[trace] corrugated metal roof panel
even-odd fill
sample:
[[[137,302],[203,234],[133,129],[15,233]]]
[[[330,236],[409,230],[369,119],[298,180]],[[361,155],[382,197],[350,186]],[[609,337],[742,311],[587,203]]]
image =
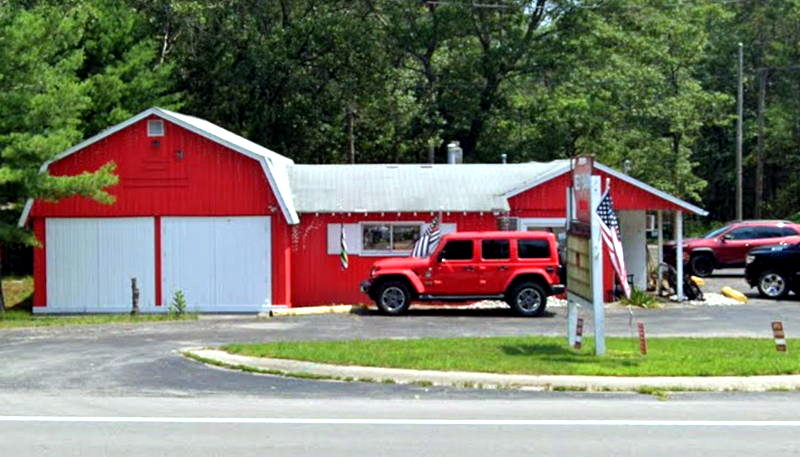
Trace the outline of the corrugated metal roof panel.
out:
[[[353,165],[293,165],[288,167],[294,203],[298,212],[404,212],[441,210],[446,211],[509,211],[508,201],[504,194],[538,177],[569,166],[567,159],[545,163],[534,162],[518,164]]]

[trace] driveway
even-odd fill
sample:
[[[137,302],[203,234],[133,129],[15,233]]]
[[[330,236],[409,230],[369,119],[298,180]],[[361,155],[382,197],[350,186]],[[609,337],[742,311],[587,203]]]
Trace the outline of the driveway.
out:
[[[0,333],[0,391],[29,391],[57,393],[66,391],[117,394],[163,395],[192,395],[200,393],[236,393],[296,397],[324,398],[337,395],[382,396],[413,396],[421,392],[431,395],[471,395],[466,391],[352,383],[319,382],[254,375],[209,368],[185,359],[176,352],[181,348],[195,346],[212,346],[233,342],[329,339],[355,339],[519,335],[564,335],[566,325],[565,308],[553,308],[545,317],[530,319],[513,317],[508,309],[476,310],[415,310],[406,316],[388,317],[372,313],[364,315],[326,315],[260,320],[252,316],[209,316],[198,321],[139,324],[6,330]],[[645,322],[650,336],[730,336],[771,337],[770,320],[782,319],[790,336],[800,327],[800,300],[791,297],[782,302],[754,299],[745,305],[716,307],[672,305],[663,310],[634,310],[634,319]],[[629,336],[631,319],[627,308],[611,307],[607,310],[607,331],[608,335]],[[707,289],[739,279],[719,276],[710,279]],[[517,392],[495,392],[483,394],[503,397],[529,394]],[[591,316],[587,311],[587,325],[591,332]]]

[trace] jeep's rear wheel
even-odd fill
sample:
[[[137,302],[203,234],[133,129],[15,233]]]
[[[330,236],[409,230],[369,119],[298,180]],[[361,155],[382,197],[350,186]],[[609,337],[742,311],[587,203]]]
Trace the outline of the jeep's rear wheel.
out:
[[[401,281],[390,280],[383,283],[379,286],[375,299],[377,305],[381,312],[390,315],[399,315],[405,313],[410,306],[411,294],[407,285]]]
[[[766,271],[760,275],[757,285],[759,292],[762,296],[775,299],[783,297],[787,294],[789,289],[786,279],[782,273],[774,271]]]
[[[689,264],[691,272],[696,275],[702,277],[710,277],[714,270],[715,264],[713,257],[708,254],[696,254],[691,257]]]
[[[506,300],[514,311],[516,313],[521,316],[530,317],[542,315],[546,308],[547,296],[543,287],[535,282],[521,282],[510,289],[506,296]]]

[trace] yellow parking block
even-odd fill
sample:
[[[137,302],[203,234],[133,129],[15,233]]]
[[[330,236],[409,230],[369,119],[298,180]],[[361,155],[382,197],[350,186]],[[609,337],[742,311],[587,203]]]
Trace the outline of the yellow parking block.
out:
[[[721,289],[721,293],[725,296],[734,299],[743,303],[746,303],[748,300],[746,296],[742,293],[730,287],[726,286]]]

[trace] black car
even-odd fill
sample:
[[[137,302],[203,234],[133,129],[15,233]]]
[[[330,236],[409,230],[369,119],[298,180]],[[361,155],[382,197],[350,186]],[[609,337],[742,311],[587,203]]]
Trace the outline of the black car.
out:
[[[751,287],[757,287],[761,295],[770,298],[780,298],[793,291],[800,296],[800,243],[762,247],[751,250],[746,257],[746,263],[745,276],[748,283]]]

